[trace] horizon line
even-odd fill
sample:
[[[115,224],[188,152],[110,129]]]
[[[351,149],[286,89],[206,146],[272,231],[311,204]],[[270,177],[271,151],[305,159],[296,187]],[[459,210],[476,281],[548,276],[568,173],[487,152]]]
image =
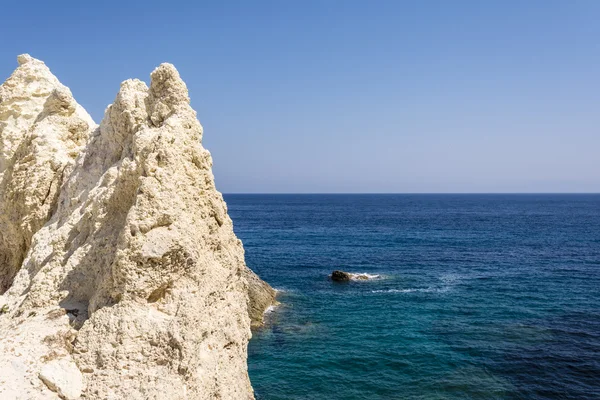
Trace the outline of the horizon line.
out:
[[[600,192],[220,192],[224,195],[600,195]]]

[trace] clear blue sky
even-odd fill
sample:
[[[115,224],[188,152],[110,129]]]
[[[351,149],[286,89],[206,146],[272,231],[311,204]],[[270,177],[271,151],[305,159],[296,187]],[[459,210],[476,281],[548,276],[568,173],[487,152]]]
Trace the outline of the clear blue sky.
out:
[[[193,104],[205,129],[204,145],[213,153],[218,188],[224,192],[600,192],[600,1],[565,0],[427,1],[297,1],[198,2],[194,1],[5,1],[2,5],[0,75],[4,80],[16,66],[16,55],[26,52],[44,61],[98,122],[116,94],[120,82],[132,76],[148,81],[150,71],[163,61],[174,63],[188,85]]]

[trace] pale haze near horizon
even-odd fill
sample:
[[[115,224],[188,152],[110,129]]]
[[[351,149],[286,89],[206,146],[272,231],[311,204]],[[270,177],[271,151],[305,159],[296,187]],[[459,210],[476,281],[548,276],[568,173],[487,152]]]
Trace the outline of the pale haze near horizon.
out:
[[[535,1],[313,2],[231,2],[217,5],[198,2],[61,2],[15,3],[2,6],[0,74],[2,82],[16,67],[16,55],[27,52],[45,62],[98,123],[118,91],[120,82],[131,77],[149,81],[149,74],[160,62],[173,62],[188,85],[193,105],[205,130],[204,145],[213,155],[217,188],[224,193],[376,192],[380,193],[539,192],[600,192],[600,23],[600,1]]]

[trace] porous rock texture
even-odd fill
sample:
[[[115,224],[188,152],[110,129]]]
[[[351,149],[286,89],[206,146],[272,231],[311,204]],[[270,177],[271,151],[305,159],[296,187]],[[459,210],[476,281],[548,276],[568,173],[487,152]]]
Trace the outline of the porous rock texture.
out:
[[[236,237],[221,194],[215,189],[210,153],[201,146],[202,128],[190,106],[187,88],[172,64],[162,64],[152,72],[150,88],[140,80],[124,81],[114,103],[108,107],[99,128],[42,62],[25,55],[19,57],[20,66],[0,88],[0,375],[0,399],[253,399],[253,393],[248,377],[246,363],[250,326],[261,324],[264,309],[275,302],[275,291],[245,266],[242,243]]]
[[[34,233],[42,227],[56,208],[56,202],[63,179],[68,174],[84,144],[91,128],[96,127],[90,116],[74,100],[68,88],[62,85],[43,63],[25,54],[18,58],[20,66],[0,88],[0,294],[7,290],[20,267]]]

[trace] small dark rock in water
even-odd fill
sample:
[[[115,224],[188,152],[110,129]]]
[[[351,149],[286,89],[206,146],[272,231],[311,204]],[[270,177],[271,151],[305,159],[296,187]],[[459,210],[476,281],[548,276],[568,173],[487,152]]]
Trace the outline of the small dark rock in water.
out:
[[[338,270],[334,270],[331,275],[331,279],[334,281],[343,282],[349,281],[351,279],[351,275],[349,273],[342,271]]]

